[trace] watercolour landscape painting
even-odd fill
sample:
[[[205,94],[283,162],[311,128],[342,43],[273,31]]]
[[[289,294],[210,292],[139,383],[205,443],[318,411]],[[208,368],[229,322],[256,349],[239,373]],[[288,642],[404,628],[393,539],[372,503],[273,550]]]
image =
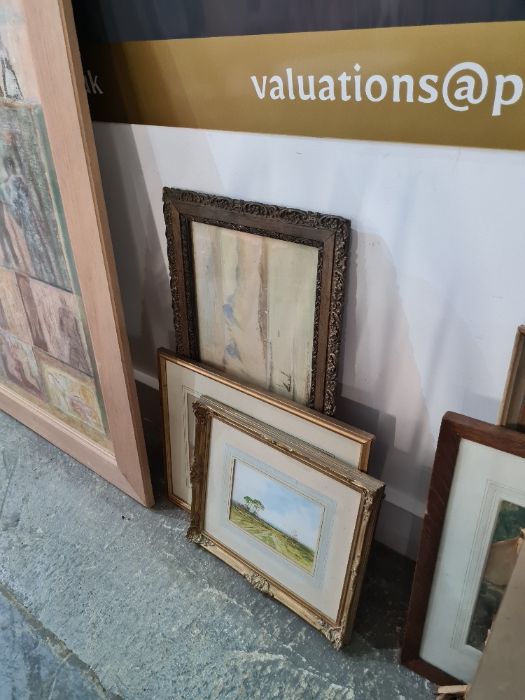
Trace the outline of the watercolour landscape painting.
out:
[[[234,466],[229,518],[232,523],[289,561],[310,573],[314,572],[325,507],[260,470],[236,458]]]
[[[250,382],[303,404],[308,403],[311,395],[317,279],[319,253],[318,248],[193,221],[191,225],[200,355],[202,361],[238,379]]]

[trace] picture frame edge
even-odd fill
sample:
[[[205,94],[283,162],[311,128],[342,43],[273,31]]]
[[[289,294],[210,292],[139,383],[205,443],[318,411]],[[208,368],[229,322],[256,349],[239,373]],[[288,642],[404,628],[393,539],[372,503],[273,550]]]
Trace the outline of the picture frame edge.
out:
[[[118,468],[115,455],[72,428],[12,390],[3,386],[0,390],[0,410],[5,411],[7,415],[21,422],[40,436],[54,445],[60,444],[60,449],[99,476],[109,481],[129,496],[140,502],[141,494],[136,492],[135,488]]]
[[[368,561],[379,517],[381,506],[385,496],[385,484],[383,488],[374,494],[369,494],[371,501],[369,508],[369,515],[367,521],[363,524],[360,520],[360,529],[363,531],[358,534],[362,539],[361,545],[355,555],[359,557],[357,572],[355,577],[354,586],[348,601],[344,601],[345,605],[345,632],[343,638],[343,646],[350,642],[353,630]],[[363,499],[366,501],[366,494]]]
[[[165,186],[162,191],[175,208],[177,203],[216,208],[218,211],[231,210],[252,216],[276,220],[310,229],[321,229],[331,233],[343,231],[345,227],[351,225],[350,220],[337,215],[325,214],[311,210],[303,210],[283,205],[276,205],[230,197],[225,195],[216,195],[200,191]]]
[[[502,398],[499,406],[496,424],[500,426],[507,427],[511,429],[516,429],[508,424],[510,406],[520,360],[525,352],[525,324],[520,324],[517,328],[506,377]]]
[[[323,413],[252,384],[244,383],[223,373],[201,361],[180,356],[174,351],[168,348],[159,347],[157,353],[166,361],[188,369],[223,384],[271,404],[289,411],[297,416],[306,412],[305,420],[316,418],[319,423],[329,422],[339,429],[334,432],[345,435],[350,432],[353,439],[363,445],[372,445],[376,439],[375,435],[336,418]],[[363,468],[358,470],[367,473]]]
[[[347,272],[349,252],[351,243],[351,223],[348,219],[341,231],[335,234],[334,256],[332,272],[332,288],[336,291],[330,294],[329,324],[328,331],[327,352],[323,411],[326,415],[333,416],[336,408],[337,379],[341,346],[344,311],[345,292],[348,281]]]
[[[77,117],[84,148],[87,173],[91,187],[90,191],[94,205],[94,212],[97,223],[96,231],[104,264],[104,280],[107,285],[107,293],[110,303],[112,324],[116,338],[117,355],[120,361],[115,370],[122,373],[129,414],[129,419],[132,429],[131,434],[122,439],[115,435],[115,416],[121,412],[108,407],[107,395],[110,389],[100,376],[102,362],[100,351],[94,353],[110,433],[114,448],[116,469],[130,486],[126,493],[146,507],[154,506],[154,498],[140,410],[124,316],[124,312],[112,242],[98,158],[88,102],[84,87],[84,77],[71,0],[59,0],[59,10],[62,22],[62,28],[77,111]],[[95,343],[92,330],[93,316],[85,311],[92,347]],[[75,251],[75,265],[79,278],[78,264],[79,252]],[[57,171],[57,179],[62,198],[62,180]],[[129,458],[129,443],[133,444],[133,459]],[[69,231],[70,224],[68,214],[63,211]],[[129,472],[128,465],[132,461],[136,467]],[[22,0],[22,5],[26,7],[27,0]]]

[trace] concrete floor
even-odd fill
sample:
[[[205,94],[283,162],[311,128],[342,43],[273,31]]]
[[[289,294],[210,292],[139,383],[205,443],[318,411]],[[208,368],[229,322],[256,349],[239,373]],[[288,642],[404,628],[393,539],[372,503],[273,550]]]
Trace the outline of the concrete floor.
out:
[[[397,664],[399,639],[410,586],[412,563],[379,545],[375,545],[365,583],[352,643],[341,652],[334,651],[323,637],[282,606],[262,596],[226,565],[184,539],[188,516],[159,498],[156,509],[146,510],[32,432],[0,412],[0,699],[51,698],[69,700],[89,698],[170,699],[304,698],[334,700],[423,700],[434,697],[433,686]]]

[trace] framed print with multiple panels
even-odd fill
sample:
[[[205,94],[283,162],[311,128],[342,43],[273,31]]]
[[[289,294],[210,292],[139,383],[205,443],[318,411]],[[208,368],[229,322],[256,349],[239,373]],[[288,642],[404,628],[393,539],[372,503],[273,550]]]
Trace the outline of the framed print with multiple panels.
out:
[[[317,629],[338,649],[348,641],[384,486],[381,482],[300,440],[209,398],[203,397],[194,403],[196,426],[195,456],[191,471],[193,494],[188,539],[206,549],[241,573],[254,587],[290,608]]]
[[[348,465],[366,473],[373,436],[276,395],[240,383],[199,363],[179,358],[167,350],[160,350],[158,355],[159,367],[159,379],[163,412],[166,473],[169,499],[182,507],[189,509],[191,501],[190,466],[194,455],[195,424],[192,406],[194,401],[204,395],[215,399],[250,416],[256,417],[273,427],[281,429],[340,459]]]
[[[151,504],[152,496],[141,425],[122,317],[105,211],[72,14],[69,0],[3,0],[0,21],[0,54],[2,69],[0,80],[0,407],[144,504]]]
[[[164,187],[164,209],[173,302],[177,355],[203,362],[239,380],[262,388],[331,415],[335,409],[335,388],[342,319],[345,275],[350,223],[344,218]]]

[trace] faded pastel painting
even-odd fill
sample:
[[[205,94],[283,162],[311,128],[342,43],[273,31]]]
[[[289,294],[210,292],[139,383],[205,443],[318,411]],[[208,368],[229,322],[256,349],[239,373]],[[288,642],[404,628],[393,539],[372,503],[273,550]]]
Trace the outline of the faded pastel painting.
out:
[[[69,240],[35,79],[19,0],[4,0],[0,17],[0,193],[0,383],[105,447],[111,447],[105,415],[74,265],[69,252]]]
[[[43,353],[37,352],[42,377],[45,383],[47,395],[51,404],[64,415],[68,416],[76,425],[93,437],[104,433],[104,422],[97,397],[97,390],[93,379],[50,357]]]
[[[200,355],[201,360],[240,379],[273,391],[303,404],[308,404],[311,392],[318,252],[316,248],[201,223],[192,222],[192,234]]]
[[[310,573],[314,570],[325,507],[241,460],[235,459],[229,518],[232,523],[289,561]]]
[[[81,310],[76,296],[65,291],[45,284],[39,281],[26,279],[21,289],[23,300],[27,315],[35,331],[35,345],[49,353],[50,355],[87,374],[92,375],[93,371],[87,347]]]
[[[41,131],[44,127],[40,107],[34,106],[3,104],[0,110],[0,157],[1,161],[0,198],[3,214],[2,232],[4,264],[53,285],[71,289],[71,283],[58,231],[59,223],[56,216],[49,184],[47,180],[44,158],[38,156],[42,154]]]
[[[32,335],[28,320],[25,315],[21,311],[23,304],[17,276],[13,271],[0,267],[0,288],[1,292],[0,299],[0,328],[12,334],[23,342],[32,344]]]
[[[523,543],[525,532],[525,507],[506,501],[502,501],[499,508],[492,542],[475,606],[467,639],[467,644],[483,651],[487,637],[500,604],[516,562],[519,551]]]
[[[11,334],[4,332],[0,332],[0,379],[12,384],[30,396],[43,400],[44,396],[42,381],[39,370],[32,347]]]

